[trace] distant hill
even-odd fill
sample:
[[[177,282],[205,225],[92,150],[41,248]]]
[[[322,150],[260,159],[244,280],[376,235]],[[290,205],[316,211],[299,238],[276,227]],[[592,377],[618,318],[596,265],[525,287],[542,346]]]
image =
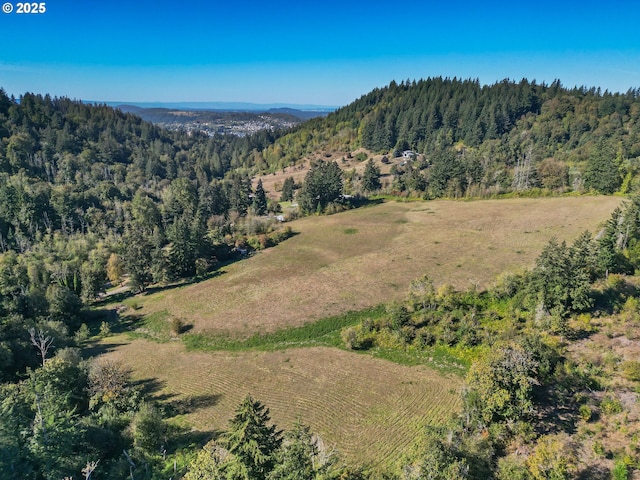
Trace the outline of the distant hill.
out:
[[[427,158],[417,169],[405,169],[395,176],[393,188],[399,192],[412,190],[430,197],[480,195],[535,188],[589,190],[609,193],[639,189],[634,179],[640,168],[640,89],[631,89],[625,93],[614,93],[593,87],[564,88],[558,80],[549,85],[523,79],[519,82],[507,80],[484,86],[476,80],[438,78],[391,84],[383,88],[377,88],[325,117],[309,120],[265,150],[262,155],[272,171],[329,153],[347,156],[362,147],[371,153],[390,154],[411,150]]]
[[[131,113],[140,117],[144,120],[170,129],[181,128],[189,130],[200,130],[210,134],[225,134],[246,135],[261,130],[288,129],[312,118],[325,116],[330,112],[317,110],[307,111],[286,107],[272,108],[264,111],[252,110],[187,109],[158,107],[142,107],[138,105],[116,105],[115,107],[125,113]]]
[[[146,108],[162,108],[176,110],[195,110],[237,112],[266,112],[273,109],[288,109],[306,112],[315,112],[327,114],[334,111],[340,107],[334,106],[307,104],[290,104],[284,103],[260,104],[245,102],[110,102],[88,100],[83,102],[86,104],[96,104],[117,107],[124,105],[131,107]]]
[[[285,114],[293,116],[299,118],[303,120],[307,120],[318,117],[323,117],[327,116],[331,112],[320,110],[301,110],[293,108],[282,107],[280,108],[272,108],[268,110],[268,113],[281,114]]]

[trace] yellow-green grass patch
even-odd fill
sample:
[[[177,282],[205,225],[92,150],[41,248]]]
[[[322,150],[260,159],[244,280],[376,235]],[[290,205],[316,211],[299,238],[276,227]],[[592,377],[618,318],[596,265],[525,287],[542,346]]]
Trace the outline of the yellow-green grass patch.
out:
[[[426,425],[442,424],[460,407],[459,392],[461,380],[454,375],[444,376],[424,366],[405,366],[369,356],[327,347],[300,348],[273,352],[223,352],[209,353],[187,352],[178,341],[161,344],[141,339],[130,341],[123,337],[110,337],[106,341],[114,348],[107,356],[117,359],[133,370],[136,381],[151,380],[151,384],[160,386],[153,394],[167,402],[195,406],[173,420],[201,431],[224,431],[235,409],[245,395],[250,394],[270,408],[272,419],[280,428],[289,428],[298,419],[312,428],[330,449],[335,447],[348,462],[369,464],[375,466],[390,465],[410,449]]]

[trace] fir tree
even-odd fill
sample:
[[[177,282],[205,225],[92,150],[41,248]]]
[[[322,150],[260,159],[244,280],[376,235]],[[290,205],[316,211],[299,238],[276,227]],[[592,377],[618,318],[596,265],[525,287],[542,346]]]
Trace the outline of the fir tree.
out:
[[[267,425],[270,421],[269,410],[263,404],[247,395],[239,406],[234,417],[230,423],[230,427],[223,440],[223,444],[234,458],[235,465],[230,465],[229,469],[233,478],[242,477],[253,480],[264,480],[274,467],[275,455],[281,444],[281,434],[274,425]]]
[[[381,188],[380,177],[380,170],[374,163],[371,158],[367,163],[363,174],[362,183],[362,189],[366,192],[370,192],[378,190]]]
[[[267,212],[267,200],[265,192],[263,186],[261,178],[258,182],[254,195],[253,202],[253,210],[256,215],[261,216],[265,215]]]
[[[287,177],[283,184],[280,201],[293,201],[294,191],[295,185],[293,177]]]

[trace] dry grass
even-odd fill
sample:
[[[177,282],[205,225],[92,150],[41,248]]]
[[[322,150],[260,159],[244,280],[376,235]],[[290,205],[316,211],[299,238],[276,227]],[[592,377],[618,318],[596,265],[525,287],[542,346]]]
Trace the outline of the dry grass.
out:
[[[253,180],[253,188],[255,188],[259,179],[263,181],[263,187],[268,197],[276,200],[280,199],[282,185],[287,177],[293,177],[296,183],[302,184],[307,173],[310,169],[311,165],[311,161],[335,161],[342,170],[346,171],[355,170],[357,174],[362,175],[364,171],[367,161],[362,161],[355,158],[358,153],[366,153],[368,158],[373,158],[374,162],[380,169],[382,175],[381,179],[383,183],[393,181],[390,172],[392,164],[400,164],[404,159],[401,157],[394,159],[390,159],[389,163],[385,164],[381,162],[383,155],[378,154],[374,154],[365,149],[360,148],[352,153],[352,158],[347,158],[347,153],[339,152],[333,152],[330,157],[318,154],[308,156],[301,160],[297,165],[286,167],[273,173],[257,176]]]
[[[300,234],[275,247],[224,268],[223,274],[206,281],[140,298],[139,303],[144,307],[137,313],[146,314],[166,310],[170,315],[185,319],[194,325],[194,331],[246,336],[256,332],[265,332],[352,310],[357,310],[405,296],[410,281],[426,273],[438,284],[448,282],[459,288],[490,285],[502,272],[530,267],[546,242],[553,236],[570,241],[585,229],[594,231],[621,200],[615,197],[570,197],[558,198],[491,200],[468,202],[440,201],[404,203],[391,202],[326,217],[309,217],[290,223],[291,227]]]
[[[460,378],[444,377],[425,367],[406,367],[369,356],[330,348],[308,348],[274,352],[244,352],[240,354],[186,352],[180,343],[174,342],[160,345],[144,340],[136,340],[119,346],[107,356],[119,359],[133,370],[137,380],[151,379],[162,386],[154,394],[171,402],[197,406],[180,418],[200,431],[225,430],[235,409],[245,395],[250,394],[268,406],[273,420],[280,428],[289,428],[297,418],[320,435],[327,446],[337,448],[344,460],[373,465],[388,465],[399,458],[413,443],[425,425],[443,422],[460,407],[459,396]],[[118,337],[110,337],[110,341],[117,341]]]

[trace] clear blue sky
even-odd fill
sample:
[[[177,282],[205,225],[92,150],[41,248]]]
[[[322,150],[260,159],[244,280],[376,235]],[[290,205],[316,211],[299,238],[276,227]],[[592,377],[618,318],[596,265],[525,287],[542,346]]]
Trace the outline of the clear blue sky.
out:
[[[370,1],[328,0],[312,2],[282,0],[242,1],[199,0],[195,1],[103,0],[47,0],[45,14],[20,15],[15,12],[16,2],[12,0],[14,13],[0,13],[0,87],[17,96],[27,91],[101,101],[242,101],[258,103],[293,103],[343,105],[392,80],[415,79],[437,76],[478,77],[482,83],[492,83],[507,77],[518,80],[524,77],[549,83],[558,77],[565,86],[583,85],[618,91],[640,86],[640,0],[571,2],[540,0],[535,2],[431,1]]]

